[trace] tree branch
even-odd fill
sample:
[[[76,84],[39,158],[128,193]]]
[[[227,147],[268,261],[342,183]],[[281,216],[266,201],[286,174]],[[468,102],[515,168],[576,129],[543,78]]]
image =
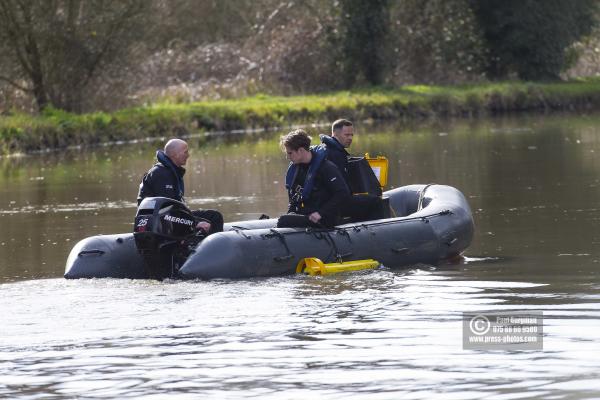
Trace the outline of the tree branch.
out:
[[[4,76],[0,76],[0,81],[4,81],[18,89],[25,92],[30,93],[32,90],[26,87],[19,84],[13,80],[9,78]]]
[[[25,72],[30,76],[32,72],[32,67],[29,60],[23,50],[24,43],[22,41],[26,34],[18,23],[17,15],[13,12],[15,5],[6,0],[2,0],[0,3],[0,17],[2,17],[4,29],[9,38],[16,56]]]
[[[100,50],[96,55],[90,64],[87,75],[84,81],[84,86],[87,85],[93,76],[97,67],[102,61],[105,56],[109,51],[110,47],[114,44],[114,40],[118,39],[119,33],[126,29],[129,21],[135,16],[141,12],[144,6],[144,2],[135,2],[128,7],[119,19],[110,24],[110,28],[105,40]]]

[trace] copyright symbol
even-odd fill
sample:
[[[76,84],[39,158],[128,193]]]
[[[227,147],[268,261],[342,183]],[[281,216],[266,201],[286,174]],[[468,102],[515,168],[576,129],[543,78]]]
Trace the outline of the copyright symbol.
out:
[[[486,316],[482,315],[477,315],[470,319],[469,325],[471,332],[477,335],[485,335],[489,331],[491,324],[489,320]]]

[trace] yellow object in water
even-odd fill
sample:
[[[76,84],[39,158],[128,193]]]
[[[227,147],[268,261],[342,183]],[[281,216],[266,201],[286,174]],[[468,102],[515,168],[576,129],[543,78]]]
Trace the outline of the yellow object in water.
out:
[[[319,258],[303,258],[298,264],[296,268],[296,273],[305,273],[312,276],[317,275],[328,275],[342,272],[353,271],[377,268],[380,264],[378,261],[371,259],[350,261],[339,263],[324,264]]]

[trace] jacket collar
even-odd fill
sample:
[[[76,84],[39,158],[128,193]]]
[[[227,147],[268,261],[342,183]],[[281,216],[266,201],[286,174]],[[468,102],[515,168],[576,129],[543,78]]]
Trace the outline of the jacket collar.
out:
[[[156,157],[159,163],[160,163],[166,167],[176,172],[179,176],[183,176],[186,172],[185,168],[181,167],[177,165],[161,150],[157,150],[156,155]]]

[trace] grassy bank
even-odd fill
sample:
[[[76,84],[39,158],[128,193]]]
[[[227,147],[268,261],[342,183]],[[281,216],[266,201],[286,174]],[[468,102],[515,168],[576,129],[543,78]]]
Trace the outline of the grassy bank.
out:
[[[468,117],[526,111],[579,110],[600,110],[600,79],[589,80],[546,84],[513,82],[455,86],[408,86],[396,89],[375,89],[289,97],[281,97],[261,95],[247,98],[182,104],[161,103],[145,107],[126,109],[113,113],[96,113],[76,115],[50,109],[39,116],[19,114],[0,117],[0,154],[30,152],[79,145],[91,145],[111,141],[128,140],[159,136],[177,136],[205,131],[284,127],[299,123],[327,122],[342,117],[358,120],[369,119],[459,117]]]

